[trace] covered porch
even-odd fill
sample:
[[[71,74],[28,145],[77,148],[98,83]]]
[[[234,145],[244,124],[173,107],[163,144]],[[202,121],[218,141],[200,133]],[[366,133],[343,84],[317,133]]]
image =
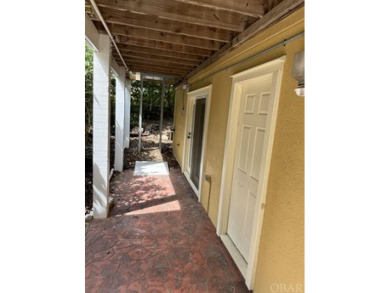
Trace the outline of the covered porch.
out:
[[[294,22],[283,40],[279,34],[285,31],[279,28],[260,45],[250,43],[251,49],[245,47],[263,32],[304,7],[304,0],[264,1],[164,1],[128,1],[90,0],[86,3],[86,41],[94,50],[94,71],[93,90],[94,94],[93,187],[93,220],[86,233],[86,288],[88,292],[248,292],[255,287],[259,241],[263,212],[258,212],[255,220],[248,221],[247,231],[257,230],[256,241],[247,240],[249,249],[243,257],[232,242],[222,241],[220,237],[227,234],[226,228],[220,228],[221,207],[215,194],[225,182],[221,182],[222,166],[223,149],[215,156],[210,158],[218,168],[208,167],[209,173],[204,172],[209,108],[214,107],[214,125],[218,125],[209,136],[220,137],[214,146],[224,146],[227,116],[219,117],[215,111],[218,101],[211,102],[211,90],[214,76],[229,74],[255,65],[253,61],[264,63],[263,56],[272,51],[273,58],[277,57],[283,47],[303,37],[304,32],[294,26],[301,23],[300,18],[288,20]],[[176,142],[173,150],[182,169],[171,170],[169,175],[149,176],[135,176],[132,169],[123,170],[123,156],[125,147],[129,149],[131,96],[130,84],[134,78],[140,81],[141,97],[138,125],[138,152],[142,151],[141,135],[143,122],[142,101],[144,79],[151,79],[164,85],[173,85],[180,94],[176,99],[175,114]],[[109,93],[111,72],[115,72],[116,80],[115,130],[115,171],[122,172],[111,183],[110,156],[110,114]],[[203,139],[199,142],[197,165],[199,171],[195,184],[191,184],[192,177],[183,174],[190,156],[188,139],[197,136],[187,129],[196,129],[188,121],[195,121],[197,117],[204,122],[197,124]],[[190,115],[189,93],[197,91],[202,86],[210,91],[201,95],[205,100],[200,114]],[[230,95],[225,86],[219,88],[222,98],[216,95],[226,108],[229,103],[223,100]],[[286,57],[278,57],[278,73],[272,75],[280,78]],[[278,95],[281,80],[272,82],[272,95]],[[263,210],[265,205],[260,196],[254,205],[257,211]],[[298,51],[298,47],[289,53],[288,61],[292,67],[291,57]],[[233,165],[234,158],[228,157],[227,161]],[[297,82],[288,80],[290,85],[297,86]],[[243,48],[244,53],[235,51],[239,47]],[[272,130],[268,124],[267,135]],[[232,135],[232,145],[237,142]],[[252,228],[252,222],[260,223]],[[268,163],[257,164],[265,167]],[[263,116],[268,111],[260,111]]]
[[[107,219],[97,219],[92,221],[86,233],[86,292],[248,292],[243,278],[221,241],[215,233],[215,229],[206,212],[198,201],[192,189],[179,169],[172,169],[169,175],[134,176],[134,170],[126,170],[113,180],[112,185],[115,198],[115,204]]]
[[[296,0],[212,1],[186,1],[182,0],[168,1],[163,0],[133,1],[87,0],[85,4],[85,40],[94,51],[93,60],[94,65],[93,72],[93,190],[94,195],[93,210],[95,218],[106,218],[109,212],[110,158],[110,107],[109,98],[111,73],[115,74],[116,84],[115,123],[115,163],[114,170],[121,172],[123,168],[123,151],[129,147],[131,97],[131,79],[141,80],[141,105],[143,78],[155,79],[163,84],[172,84],[176,87],[180,85],[185,91],[189,90],[188,80],[228,53],[242,45],[246,41],[267,29],[303,6],[304,0]],[[139,112],[139,140],[138,153],[141,149],[142,105]],[[301,33],[275,46],[275,48],[302,36]],[[230,66],[217,71],[227,70]],[[248,61],[257,56],[252,56]],[[205,77],[209,78],[212,74]]]

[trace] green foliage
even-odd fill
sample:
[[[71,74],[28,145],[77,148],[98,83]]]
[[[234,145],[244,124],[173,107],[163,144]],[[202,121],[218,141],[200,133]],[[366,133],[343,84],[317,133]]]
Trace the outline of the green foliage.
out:
[[[88,141],[88,137],[92,139],[93,115],[93,50],[85,43],[85,131],[86,143],[91,143],[92,141]],[[161,90],[162,86],[160,82],[154,81],[144,81],[143,110],[143,120],[160,120],[160,104]],[[138,125],[138,119],[140,99],[140,81],[133,80],[131,88],[131,127]],[[173,86],[165,86],[166,91],[164,101],[164,119],[173,119],[174,101],[175,92]],[[110,96],[110,104],[111,110],[110,125],[111,135],[115,135],[115,78],[111,73]]]
[[[92,132],[93,112],[93,50],[85,43],[85,132],[86,144],[88,140],[88,134]]]
[[[111,114],[110,119],[110,125],[111,135],[115,136],[115,100],[116,82],[115,77],[111,72],[110,79],[110,110]]]
[[[154,81],[144,81],[143,84],[144,91],[143,98],[143,121],[148,120],[153,120],[158,121],[160,118],[160,102],[162,86],[160,82]],[[132,127],[138,124],[139,115],[140,97],[141,90],[140,89],[140,81],[133,80],[131,87],[132,91],[131,96],[131,123]],[[166,92],[165,93],[163,108],[164,106],[164,119],[173,119],[174,102],[174,98],[175,92],[173,86],[166,85],[165,88]]]

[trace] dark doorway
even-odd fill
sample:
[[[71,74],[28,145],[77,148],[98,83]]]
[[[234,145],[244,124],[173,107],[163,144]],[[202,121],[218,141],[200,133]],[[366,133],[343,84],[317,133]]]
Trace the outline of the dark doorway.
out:
[[[199,187],[199,181],[201,161],[202,149],[203,142],[204,122],[205,115],[206,99],[202,98],[196,100],[195,108],[194,113],[195,111],[194,124],[192,145],[191,168],[191,173],[190,178],[198,190]]]

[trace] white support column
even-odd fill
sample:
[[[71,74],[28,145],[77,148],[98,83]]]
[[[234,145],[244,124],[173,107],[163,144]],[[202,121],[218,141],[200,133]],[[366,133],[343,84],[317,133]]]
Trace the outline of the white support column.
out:
[[[109,202],[109,184],[110,162],[110,106],[109,97],[110,75],[110,57],[111,53],[110,40],[108,35],[99,35],[99,52],[94,52],[93,63],[93,210],[95,218],[104,218],[108,216]]]
[[[163,107],[164,103],[165,91],[165,84],[163,79],[162,84],[161,94],[160,101],[160,125],[159,142],[159,149],[161,153],[162,147],[162,139],[163,121],[163,112],[164,108]]]
[[[125,119],[124,136],[125,142],[124,140],[125,146],[125,148],[129,148],[130,144],[130,123],[131,103],[131,81],[130,79],[126,79],[125,86]]]
[[[118,71],[118,75],[116,78],[116,92],[115,115],[115,159],[114,170],[122,172],[123,170],[124,148],[124,137],[125,115],[125,68],[121,66]]]
[[[143,76],[141,73],[140,88],[140,97],[139,114],[139,125],[138,142],[138,153],[142,152],[141,151],[142,143],[142,123],[143,103]]]

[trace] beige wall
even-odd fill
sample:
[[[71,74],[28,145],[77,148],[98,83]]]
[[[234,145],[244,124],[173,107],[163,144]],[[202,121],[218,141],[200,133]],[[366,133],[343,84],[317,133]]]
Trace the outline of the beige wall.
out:
[[[249,62],[223,71],[210,78],[205,78],[211,73],[249,57],[296,34],[304,31],[304,7],[297,11],[280,22],[226,55],[189,80],[191,91],[211,84],[213,85],[210,109],[209,126],[205,156],[204,173],[211,175],[212,183],[209,197],[209,183],[203,180],[202,197],[202,205],[206,208],[210,199],[208,215],[215,226],[217,222],[225,139],[229,107],[231,86],[231,75],[245,70],[282,56],[287,55],[283,73],[280,98],[271,165],[267,194],[267,201],[264,218],[254,292],[270,292],[278,286],[303,286],[304,280],[304,98],[296,96],[294,90],[297,86],[297,82],[291,77],[294,54],[304,49],[304,36]],[[176,93],[175,112],[175,133],[173,149],[178,162],[182,164],[185,117],[185,110],[183,111],[183,89],[179,86]],[[186,109],[186,93],[184,99],[184,109]]]
[[[175,98],[174,121],[175,130],[173,138],[173,149],[174,155],[179,164],[182,166],[183,145],[184,141],[183,140],[185,124],[185,110],[187,105],[186,102],[186,97],[187,96],[183,97],[183,90],[181,86],[176,89]]]

